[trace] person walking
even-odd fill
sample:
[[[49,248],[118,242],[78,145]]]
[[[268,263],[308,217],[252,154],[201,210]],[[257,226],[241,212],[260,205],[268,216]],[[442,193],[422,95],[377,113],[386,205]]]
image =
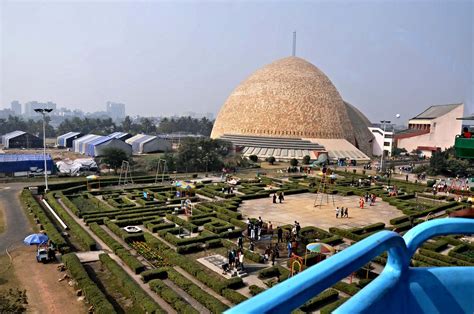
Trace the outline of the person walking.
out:
[[[243,239],[241,235],[238,239],[238,246],[240,249],[241,251],[243,248]]]
[[[336,207],[336,211],[335,209],[336,214],[336,218],[338,218],[340,211],[339,207]]]
[[[279,202],[280,203],[282,203],[283,198],[282,193],[283,192],[279,192],[278,196]]]
[[[300,236],[299,235],[299,232],[301,229],[299,222],[296,222],[296,227],[295,225],[296,231],[296,237]]]
[[[273,266],[275,265],[276,253],[274,249],[271,254],[272,267]]]
[[[287,242],[288,258],[292,257],[291,256],[292,252],[292,246],[290,241]]]
[[[253,241],[255,238],[255,225],[252,224],[251,227],[250,237]]]
[[[276,204],[276,201],[277,197],[275,193],[274,192],[272,199],[273,199],[273,203]]]
[[[346,218],[349,218],[348,207],[346,207],[345,210],[344,214]]]
[[[278,225],[277,231],[278,239],[278,243],[283,242],[283,229],[279,226]]]

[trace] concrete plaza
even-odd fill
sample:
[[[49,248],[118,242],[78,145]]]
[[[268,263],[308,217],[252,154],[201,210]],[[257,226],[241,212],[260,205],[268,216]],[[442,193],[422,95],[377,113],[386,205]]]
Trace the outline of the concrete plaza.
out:
[[[307,226],[315,226],[326,230],[330,227],[350,228],[355,227],[359,227],[379,222],[383,222],[388,226],[390,219],[403,215],[401,211],[378,198],[373,206],[365,205],[363,209],[359,208],[359,196],[346,196],[334,195],[334,205],[330,194],[328,204],[326,195],[324,195],[322,206],[314,206],[316,198],[316,194],[308,193],[285,196],[284,202],[280,204],[272,204],[272,197],[260,199],[244,201],[239,208],[239,209],[245,217],[258,218],[260,215],[265,222],[271,221],[275,229],[278,225],[293,224],[295,220],[299,222],[302,227]],[[349,218],[336,218],[336,213],[335,209],[337,206],[349,209]],[[317,200],[316,204],[320,205],[320,195]]]

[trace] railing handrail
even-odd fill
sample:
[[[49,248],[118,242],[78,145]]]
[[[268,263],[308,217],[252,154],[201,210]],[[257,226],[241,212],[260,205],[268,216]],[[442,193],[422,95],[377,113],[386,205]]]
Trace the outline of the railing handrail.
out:
[[[313,297],[359,268],[383,252],[388,251],[388,261],[381,275],[339,308],[336,312],[343,313],[356,313],[361,312],[370,305],[384,297],[384,293],[390,290],[407,272],[410,260],[419,245],[431,237],[450,234],[474,234],[474,220],[463,218],[444,218],[426,222],[416,226],[406,233],[403,238],[395,232],[387,231],[381,231],[349,247],[343,251],[325,260],[297,275],[270,289],[265,291],[227,311],[228,314],[247,313],[287,313],[298,307]]]
[[[393,273],[398,273],[403,264],[398,262],[405,260],[404,254],[406,250],[405,243],[402,238],[397,233],[390,231],[381,231],[349,247],[328,259],[325,260],[299,274],[288,279],[274,287],[265,291],[227,311],[228,314],[252,313],[287,313],[301,305],[311,298],[337,282],[342,278],[346,277],[356,270],[362,267],[375,257],[386,251],[389,251],[389,258],[392,262],[391,266]]]

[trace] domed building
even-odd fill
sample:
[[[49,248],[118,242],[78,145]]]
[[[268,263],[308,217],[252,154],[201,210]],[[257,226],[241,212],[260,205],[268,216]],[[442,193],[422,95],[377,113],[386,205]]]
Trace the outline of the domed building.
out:
[[[344,101],[336,88],[325,74],[312,64],[298,57],[288,57],[276,61],[256,71],[236,88],[228,98],[218,115],[211,134],[211,138],[223,138],[229,140],[242,149],[245,155],[254,154],[262,158],[272,156],[278,159],[301,158],[305,155],[309,155],[314,159],[326,151],[332,159],[346,158],[357,160],[369,160],[372,150],[373,135],[368,129],[370,122],[359,110]]]

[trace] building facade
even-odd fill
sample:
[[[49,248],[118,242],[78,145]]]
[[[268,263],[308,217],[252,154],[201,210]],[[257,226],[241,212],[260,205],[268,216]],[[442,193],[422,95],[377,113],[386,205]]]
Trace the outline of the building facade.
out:
[[[447,105],[442,105],[432,106],[428,108],[420,114],[409,120],[408,129],[395,133],[396,146],[399,148],[404,148],[409,152],[416,150],[421,151],[426,157],[430,157],[434,151],[446,149],[454,145],[456,135],[460,134],[462,130],[462,121],[456,119],[463,117],[464,111],[464,104],[451,104]]]
[[[372,147],[373,151],[372,152],[373,156],[381,156],[383,151],[386,156],[391,156],[392,151],[393,147],[393,132],[385,130],[385,132],[382,127],[377,126],[368,127],[374,136],[373,146]]]
[[[14,114],[18,116],[22,114],[21,105],[21,103],[19,101],[15,100],[11,102],[11,109],[14,113]]]
[[[120,120],[125,118],[125,104],[112,102],[108,101],[106,104],[106,111],[109,116],[114,120]]]
[[[57,105],[53,102],[49,101],[45,103],[43,103],[36,101],[31,101],[26,103],[25,104],[24,113],[25,117],[30,118],[34,117],[38,117],[42,116],[39,113],[35,112],[35,109],[49,109],[56,110]]]

